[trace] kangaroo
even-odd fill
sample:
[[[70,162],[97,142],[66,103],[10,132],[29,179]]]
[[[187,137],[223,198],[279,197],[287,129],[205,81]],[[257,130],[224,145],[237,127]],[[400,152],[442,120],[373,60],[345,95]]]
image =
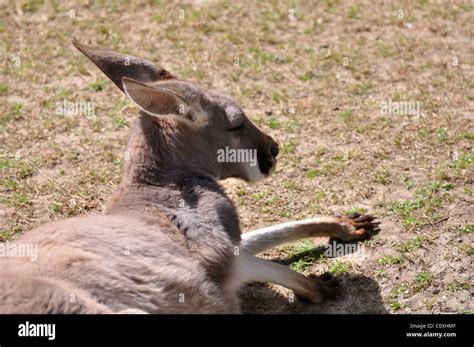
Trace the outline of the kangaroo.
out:
[[[239,105],[228,96],[200,88],[176,77],[164,69],[146,60],[102,49],[90,47],[74,42],[74,46],[87,57],[125,93],[140,109],[129,140],[122,182],[103,215],[77,217],[45,224],[24,234],[10,245],[33,244],[39,248],[36,262],[26,257],[4,257],[0,259],[0,313],[167,313],[240,313],[237,291],[243,284],[254,281],[275,283],[293,290],[298,298],[315,303],[337,296],[339,281],[328,275],[310,278],[274,262],[256,257],[257,253],[284,243],[307,237],[327,236],[347,241],[364,239],[372,235],[377,223],[369,214],[315,218],[281,224],[241,234],[237,210],[217,181],[232,177],[254,182],[269,176],[275,169],[279,148],[274,139],[260,130],[245,114]],[[224,148],[255,151],[258,163],[219,161],[217,152]]]

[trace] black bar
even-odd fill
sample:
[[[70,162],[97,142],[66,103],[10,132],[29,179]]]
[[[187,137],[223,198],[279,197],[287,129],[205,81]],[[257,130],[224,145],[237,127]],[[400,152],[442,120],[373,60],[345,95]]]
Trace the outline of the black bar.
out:
[[[316,346],[332,344],[338,346],[342,344],[366,345],[371,344],[380,346],[391,345],[434,345],[473,346],[473,322],[472,315],[266,315],[236,315],[232,316],[194,315],[102,315],[98,316],[88,315],[0,315],[0,347],[31,345],[40,346],[100,345],[109,346],[115,344],[137,346],[166,346],[188,342],[195,344],[217,342],[221,345],[226,344],[255,344],[260,341],[266,345],[288,339],[292,346],[300,342]],[[26,321],[31,329],[31,324],[55,324],[54,340],[47,337],[18,336],[20,324],[26,327]],[[407,336],[407,334],[420,333],[423,336]],[[434,336],[433,333],[450,335]]]

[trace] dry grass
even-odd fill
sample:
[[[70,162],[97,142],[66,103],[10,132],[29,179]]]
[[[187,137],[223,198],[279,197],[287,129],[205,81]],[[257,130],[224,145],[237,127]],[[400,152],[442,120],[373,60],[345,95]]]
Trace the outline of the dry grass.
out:
[[[243,291],[245,312],[471,312],[473,205],[473,38],[474,6],[467,0],[455,4],[430,1],[372,2],[324,1],[318,2],[270,1],[257,4],[250,2],[185,1],[173,5],[165,1],[124,3],[117,1],[103,5],[31,0],[8,4],[0,2],[1,69],[0,208],[1,240],[8,240],[46,221],[86,213],[100,213],[104,203],[119,182],[129,127],[137,111],[106,78],[71,46],[72,38],[161,62],[169,70],[200,85],[223,90],[239,100],[250,117],[279,141],[283,148],[277,172],[270,180],[251,186],[239,181],[223,182],[239,208],[244,230],[315,215],[340,213],[354,208],[367,210],[382,219],[382,233],[364,244],[364,259],[325,259],[298,243],[263,255],[284,262],[289,254],[303,254],[292,267],[309,274],[328,269],[343,276],[347,289],[343,299],[317,307],[289,301],[289,291],[256,284]],[[56,102],[92,101],[97,116],[61,116],[56,111]],[[421,114],[417,116],[391,114],[381,107],[390,100],[394,102],[419,102]]]

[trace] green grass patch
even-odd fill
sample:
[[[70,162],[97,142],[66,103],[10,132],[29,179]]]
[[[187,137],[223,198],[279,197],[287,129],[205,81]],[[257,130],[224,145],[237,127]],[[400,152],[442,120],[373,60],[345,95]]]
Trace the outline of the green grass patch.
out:
[[[436,211],[443,203],[447,197],[446,193],[455,187],[452,183],[445,181],[435,181],[417,190],[413,199],[402,200],[396,202],[391,206],[390,210],[401,217],[405,226],[410,227],[423,225],[432,221],[437,216]]]
[[[285,253],[286,257],[288,257],[291,262],[288,266],[295,271],[299,272],[303,271],[314,264],[321,256],[317,251],[317,246],[310,240],[302,240],[281,248],[281,251]],[[297,260],[291,261],[292,258]]]
[[[97,81],[89,83],[88,87],[90,91],[94,92],[101,91],[105,88],[107,81],[104,79],[99,78]]]
[[[345,211],[345,214],[352,214],[356,213],[363,214],[367,213],[367,209],[365,208],[358,207],[354,207]]]
[[[396,296],[407,294],[409,291],[409,285],[406,283],[398,283],[396,284],[395,284],[391,291],[391,295],[394,297],[398,297]]]
[[[421,247],[425,241],[426,243],[427,237],[423,235],[418,235],[413,238],[413,239],[403,242],[396,244],[394,248],[398,251],[401,252],[410,252]]]
[[[453,293],[458,293],[464,290],[469,290],[470,288],[470,284],[468,283],[456,281],[454,281],[448,285],[448,290]]]
[[[337,260],[333,263],[334,264],[329,265],[326,271],[327,272],[328,272],[335,275],[337,274],[341,274],[349,272],[352,268],[352,264],[348,262],[344,262]]]
[[[392,255],[384,255],[378,260],[379,264],[384,265],[382,266],[393,265],[397,265],[403,263],[404,259],[404,257],[402,256],[396,255],[398,256]]]
[[[297,143],[293,141],[290,140],[283,145],[280,151],[282,155],[291,154],[295,152],[297,147]]]
[[[415,281],[421,284],[426,284],[430,283],[433,279],[433,275],[431,273],[427,272],[422,272],[418,274],[417,274],[415,278]]]
[[[322,175],[321,171],[317,169],[311,169],[307,171],[305,175],[308,179],[312,180]]]
[[[459,230],[459,234],[470,234],[474,232],[474,224],[467,224]]]
[[[338,115],[338,117],[343,123],[348,124],[352,122],[354,117],[353,112],[352,110],[343,110],[345,111],[341,111]]]
[[[277,119],[273,117],[272,116],[269,120],[268,118],[267,125],[272,129],[280,129],[282,126],[281,122]]]
[[[374,173],[374,182],[377,183],[381,184],[386,185],[390,184],[392,181],[390,172],[387,169],[383,168],[378,170]]]

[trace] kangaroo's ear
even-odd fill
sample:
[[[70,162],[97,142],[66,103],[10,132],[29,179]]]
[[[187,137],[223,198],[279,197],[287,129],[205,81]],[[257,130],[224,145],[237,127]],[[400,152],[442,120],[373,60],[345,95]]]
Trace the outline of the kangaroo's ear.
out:
[[[91,48],[74,41],[74,46],[92,61],[100,69],[123,91],[125,91],[121,80],[125,77],[130,78],[143,83],[148,83],[176,78],[163,68],[143,59],[98,48]]]
[[[208,117],[207,113],[203,111],[201,104],[201,93],[197,88],[187,83],[179,81],[165,81],[148,85],[142,83],[128,78],[123,78],[123,85],[126,93],[141,109],[149,114],[157,116],[164,116],[169,115],[175,118],[179,121],[198,127],[205,126],[208,122]]]
[[[129,78],[123,78],[123,84],[125,92],[142,110],[150,114],[157,115],[179,114],[183,114],[190,108],[181,97],[172,91],[168,89],[155,86],[150,86]]]

